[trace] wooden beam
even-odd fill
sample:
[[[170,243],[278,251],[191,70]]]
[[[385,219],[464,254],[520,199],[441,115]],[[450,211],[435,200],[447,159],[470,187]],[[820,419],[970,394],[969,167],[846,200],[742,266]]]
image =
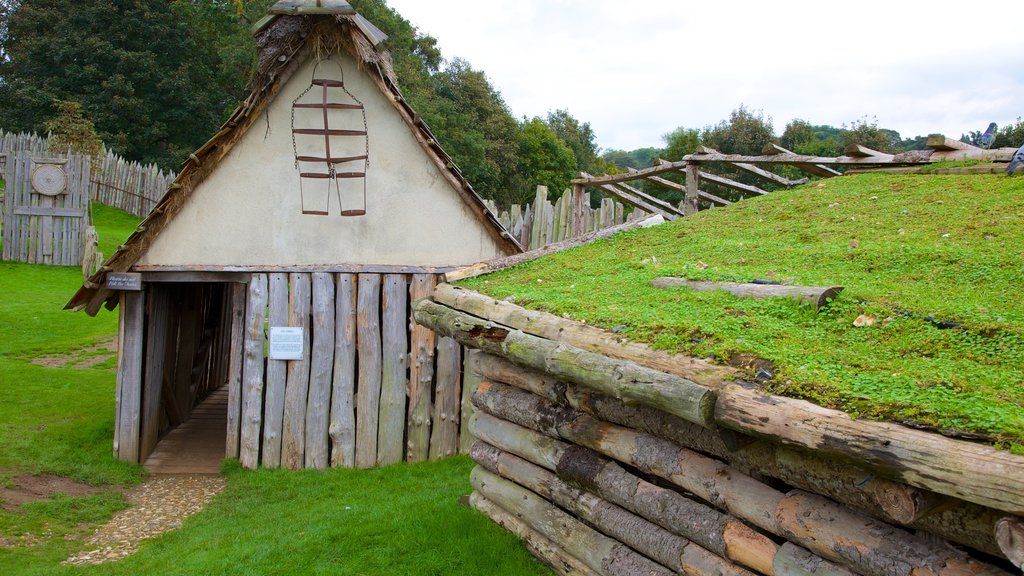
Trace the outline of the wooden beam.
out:
[[[687,215],[691,215],[696,214],[699,210],[699,187],[700,179],[702,174],[697,163],[693,162],[688,162],[685,167],[686,183],[686,188],[684,193],[683,208],[683,212]]]
[[[311,297],[311,279],[308,273],[290,273],[289,278],[289,308],[288,327],[302,327],[302,359],[287,361],[283,424],[282,431],[281,466],[291,470],[304,468],[306,411],[309,391],[309,384],[311,345],[310,323]]]
[[[947,137],[941,134],[930,134],[927,139],[926,146],[934,150],[941,151],[971,150],[977,148],[971,144],[967,143]]]
[[[650,195],[634,187],[624,183],[617,184],[617,186],[622,188],[645,201],[666,211],[682,216],[684,214],[670,203]]]
[[[618,199],[622,202],[631,206],[652,214],[660,214],[667,220],[672,220],[678,217],[678,211],[674,209],[668,210],[659,207],[659,201],[655,202],[650,202],[650,197],[642,193],[638,195],[633,191],[623,189],[622,187],[610,184],[601,184],[596,186],[605,191]]]
[[[266,274],[253,274],[249,284],[245,329],[244,356],[242,390],[242,417],[240,433],[240,462],[244,468],[255,469],[259,463],[260,436],[263,410],[264,366],[264,352],[265,340],[264,329],[268,282]]]
[[[241,420],[242,396],[242,374],[244,359],[244,345],[246,314],[246,307],[247,285],[240,283],[231,284],[231,328],[229,350],[227,427],[225,458],[238,458]]]
[[[728,165],[756,176],[768,181],[788,188],[807,183],[810,179],[804,178],[796,180],[791,180],[766,170],[764,170],[752,164],[740,162],[733,162]],[[716,155],[721,153],[717,150],[703,146],[699,146],[693,155],[701,154]]]
[[[437,361],[434,409],[429,452],[430,459],[435,460],[454,455],[458,449],[458,440],[461,392],[460,386],[461,382],[462,346],[452,338],[440,338],[437,344]]]
[[[740,182],[724,177],[710,173],[701,171],[700,174],[700,179],[720,185],[735,190],[760,195],[767,195],[769,192],[756,186],[744,184]]]
[[[160,271],[156,272],[143,272],[140,277],[144,283],[234,283],[247,282],[251,274],[250,272],[204,272],[182,271]]]
[[[381,392],[378,435],[377,464],[383,466],[397,463],[403,460],[408,380],[409,337],[408,290],[407,275],[384,275],[382,295],[382,335],[383,347]]]
[[[803,171],[817,176],[826,178],[840,175],[841,174],[833,169],[813,161],[797,161],[792,162],[794,166]],[[773,143],[769,143],[763,148],[762,153],[769,156],[799,156],[793,152]]]
[[[140,447],[143,368],[143,361],[145,302],[144,292],[120,292],[121,319],[119,356],[118,361],[116,383],[117,394],[116,453],[117,459],[137,464],[140,460]]]
[[[356,373],[357,280],[354,274],[341,273],[336,275],[336,312],[335,329],[336,329],[329,432],[331,439],[331,467],[353,467],[355,463],[355,399]]]
[[[410,354],[409,393],[406,427],[407,433],[406,459],[409,463],[428,459],[432,408],[432,397],[434,377],[435,353],[437,335],[430,329],[417,323],[411,323],[410,328],[411,350]],[[432,295],[436,281],[435,277],[427,275],[414,275],[410,284],[410,301],[426,298]]]
[[[327,468],[329,464],[329,422],[335,340],[335,287],[332,275],[328,273],[313,273],[312,278],[312,338],[310,364],[309,390],[306,412],[305,443],[305,468],[322,469]]]
[[[380,321],[381,311],[381,276],[376,274],[360,274],[358,278],[357,338],[358,374],[356,409],[356,443],[355,464],[356,468],[372,468],[377,464],[378,435],[382,374],[382,345]]]
[[[849,144],[844,150],[844,154],[847,156],[859,158],[870,158],[887,161],[891,162],[894,158],[893,154],[884,153],[876,150],[871,149],[859,144]]]
[[[262,466],[266,468],[277,468],[281,466],[282,443],[288,361],[269,358],[266,361],[265,391],[263,425],[263,439],[261,461]],[[270,328],[289,326],[289,282],[287,273],[270,273],[268,277],[269,290],[268,305],[268,324]]]
[[[745,298],[762,299],[779,297],[792,299],[810,305],[816,310],[827,304],[837,296],[844,288],[840,286],[819,287],[725,282],[715,282],[688,280],[683,278],[671,277],[659,277],[652,280],[651,285],[656,288],[668,289],[681,287],[703,292],[720,290]]]
[[[420,266],[376,264],[343,264],[309,265],[289,265],[285,266],[271,265],[185,265],[177,266],[136,264],[130,268],[132,272],[159,272],[164,273],[173,272],[244,273],[304,273],[327,272],[337,273],[418,274],[440,274],[456,269],[459,265],[441,266]]]
[[[698,194],[700,198],[703,198],[714,204],[722,206],[727,206],[733,203],[718,196],[705,192],[701,190],[698,190]]]

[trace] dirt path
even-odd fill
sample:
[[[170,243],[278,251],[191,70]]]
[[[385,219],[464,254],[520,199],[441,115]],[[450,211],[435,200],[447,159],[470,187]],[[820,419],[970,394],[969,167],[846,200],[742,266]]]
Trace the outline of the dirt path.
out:
[[[224,489],[226,482],[221,476],[189,475],[152,477],[143,484],[128,490],[125,496],[133,506],[118,513],[86,540],[86,549],[68,558],[63,564],[70,565],[95,564],[122,559],[136,552],[141,541],[181,527],[185,519],[203,509],[212,497]]]

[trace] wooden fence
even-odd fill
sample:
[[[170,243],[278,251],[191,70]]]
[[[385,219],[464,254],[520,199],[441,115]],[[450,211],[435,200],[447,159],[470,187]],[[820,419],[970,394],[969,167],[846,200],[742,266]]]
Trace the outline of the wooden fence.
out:
[[[3,247],[0,259],[12,261],[52,265],[78,265],[82,262],[84,229],[88,224],[88,197],[90,170],[89,157],[74,155],[59,158],[47,158],[25,149],[7,156],[2,216],[2,231]],[[52,174],[57,182],[64,178],[64,184],[50,189],[36,189],[32,182],[32,176],[42,166]]]
[[[165,172],[153,163],[145,165],[125,159],[105,149],[98,158],[91,158],[90,194],[92,199],[109,206],[113,206],[142,218],[147,215],[166,192],[176,176],[174,172]],[[49,138],[32,133],[11,133],[0,130],[0,180],[5,176],[7,158],[16,153],[26,151],[38,154],[48,154],[58,157],[67,156],[66,151],[51,150]]]

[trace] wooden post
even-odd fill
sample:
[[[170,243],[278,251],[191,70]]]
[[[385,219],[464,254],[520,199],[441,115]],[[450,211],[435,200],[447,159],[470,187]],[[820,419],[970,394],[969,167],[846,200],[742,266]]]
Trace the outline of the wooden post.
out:
[[[304,466],[306,412],[309,390],[310,356],[310,325],[311,279],[308,273],[291,273],[289,279],[290,286],[289,305],[289,326],[303,328],[303,352],[302,359],[288,361],[282,439],[282,466],[291,469],[300,469]]]
[[[582,236],[586,231],[586,214],[589,209],[589,205],[585,203],[585,190],[583,185],[579,184],[575,184],[573,188],[572,227],[572,237]]]
[[[429,456],[432,460],[454,455],[457,450],[458,442],[460,385],[461,381],[461,345],[456,341],[447,337],[439,339],[437,347],[437,371],[433,423],[430,443]]]
[[[266,359],[266,391],[263,436],[262,465],[267,468],[278,468],[281,464],[281,457],[287,371],[288,362],[284,360]],[[269,277],[269,327],[288,327],[289,296],[288,273],[271,273]]]
[[[339,273],[336,277],[336,316],[335,327],[336,331],[329,434],[331,438],[331,467],[353,467],[355,462],[355,413],[354,409],[357,307],[356,278],[354,274]]]
[[[480,375],[474,368],[474,358],[484,353],[468,347],[463,349],[463,372],[461,397],[460,433],[459,452],[467,455],[475,439],[469,429],[469,422],[475,411],[471,398],[480,382]]]
[[[380,314],[381,275],[377,274],[359,274],[358,279],[357,339],[358,361],[358,370],[355,467],[368,468],[374,467],[377,461],[377,443],[381,392],[382,360]]]
[[[121,292],[120,301],[122,315],[119,357],[117,372],[118,408],[118,416],[116,438],[117,458],[124,461],[138,463],[140,456],[140,419],[142,384],[145,301],[144,293],[140,291]]]
[[[425,460],[429,454],[430,424],[434,374],[434,361],[436,336],[434,332],[410,319],[411,353],[408,412],[407,419],[407,444],[406,459],[411,462]],[[435,279],[433,275],[415,274],[410,287],[410,300],[414,301],[429,297],[433,291]]]
[[[242,283],[232,283],[231,288],[231,329],[229,352],[228,399],[226,443],[225,458],[238,458],[241,420],[242,394],[242,375],[244,359],[244,350],[247,286]]]
[[[402,461],[404,453],[404,439],[408,382],[409,335],[408,330],[408,289],[406,276],[401,274],[386,274],[384,278],[382,302],[382,322],[383,351],[377,461],[377,465],[388,465]]]
[[[682,207],[684,214],[689,215],[696,214],[699,209],[698,198],[699,200],[699,164],[695,162],[687,162],[685,171],[686,179],[686,189]]]
[[[256,468],[259,463],[260,435],[263,401],[264,349],[265,339],[264,328],[267,300],[267,274],[252,274],[249,285],[245,328],[244,361],[242,376],[242,416],[240,436],[240,461],[243,466],[250,469]]]
[[[335,286],[331,273],[314,273],[312,277],[313,291],[313,340],[311,348],[309,393],[306,411],[305,464],[307,468],[323,469],[329,465],[329,434],[328,430],[332,381],[335,328]]]
[[[141,439],[139,460],[143,462],[157,444],[160,421],[160,401],[168,334],[168,321],[167,288],[151,284],[147,288],[146,307],[148,311],[148,325],[146,326],[144,379],[143,384],[142,409],[140,421],[141,431]]]

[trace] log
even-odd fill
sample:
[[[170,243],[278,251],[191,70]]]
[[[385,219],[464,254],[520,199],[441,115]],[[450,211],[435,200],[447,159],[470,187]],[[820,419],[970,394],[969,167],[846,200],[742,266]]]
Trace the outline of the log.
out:
[[[226,458],[238,458],[241,421],[243,354],[246,314],[246,285],[241,283],[232,283],[231,288],[231,331],[229,351],[228,398],[226,444]]]
[[[824,178],[827,178],[842,175],[837,171],[819,163],[830,159],[824,158],[805,160],[802,162],[792,162],[795,167],[807,173]],[[793,152],[773,143],[768,143],[763,149],[762,154],[769,156],[783,155],[790,156],[797,156]]]
[[[506,328],[435,303],[428,300],[420,300],[413,305],[417,322],[440,333],[454,338],[463,344],[507,357],[515,363],[546,371],[557,377],[614,397],[655,407],[706,427],[710,427],[715,399],[712,391],[689,380],[630,362],[613,359],[565,344],[555,342]]]
[[[310,381],[310,327],[311,279],[309,274],[292,272],[289,276],[290,291],[289,298],[289,326],[303,328],[303,354],[301,360],[289,360],[287,366],[284,414],[283,418],[281,463],[283,467],[294,470],[304,468],[306,411]]]
[[[282,441],[288,361],[267,358],[266,362],[265,405],[264,413],[262,463],[265,468],[278,468],[281,464]],[[289,325],[289,292],[288,273],[272,273],[268,275],[269,287],[269,313],[268,321],[269,327],[284,327]]]
[[[162,286],[147,286],[146,313],[145,358],[143,376],[140,421],[141,435],[139,461],[144,462],[157,443],[161,417],[160,402],[167,355],[169,327],[169,293]],[[225,457],[237,457],[237,429],[234,438],[234,454]],[[230,440],[226,438],[226,446],[230,446]],[[237,409],[234,422],[237,423]]]
[[[940,151],[969,150],[977,147],[970,144],[946,137],[941,134],[931,134],[927,138],[926,145],[929,148]]]
[[[413,462],[425,460],[429,455],[430,421],[432,410],[431,403],[432,399],[436,334],[427,327],[411,322],[410,328],[411,346],[411,360],[409,376],[409,397],[406,428],[407,432],[406,461]],[[430,297],[435,281],[433,276],[423,275],[414,275],[410,287],[410,300]]]
[[[796,180],[791,180],[778,175],[772,172],[762,169],[750,164],[739,162],[737,163],[729,163],[728,165],[756,176],[768,181],[788,188],[807,183],[809,178],[803,178]],[[718,150],[703,146],[699,146],[693,154],[721,154]]]
[[[856,576],[856,574],[845,568],[832,563],[790,542],[785,542],[779,549],[775,557],[773,568],[774,573],[778,575],[795,576]]]
[[[722,558],[668,530],[604,499],[602,495],[593,493],[590,489],[572,486],[551,472],[523,459],[482,442],[477,442],[471,453],[472,459],[489,471],[530,490],[583,520],[604,534],[627,545],[647,557],[679,573],[747,576],[751,573],[726,561]],[[765,537],[771,549],[778,547]],[[637,490],[639,498],[646,495]],[[769,562],[767,574],[771,574]]]
[[[700,174],[700,180],[710,182],[734,190],[759,195],[768,195],[768,191],[756,186],[746,184],[727,178],[710,173],[701,171]]]
[[[626,546],[599,533],[535,494],[478,466],[471,472],[471,482],[475,490],[492,502],[520,518],[533,529],[547,538],[559,543],[566,552],[577,558],[593,570],[611,576],[633,576],[641,574],[652,576],[668,576],[672,574],[670,570],[635,552]]]
[[[117,408],[116,439],[115,445],[117,458],[123,461],[134,463],[140,463],[140,449],[141,427],[140,416],[142,404],[143,361],[145,302],[145,292],[120,292],[120,329],[116,383],[118,410]]]
[[[259,463],[260,437],[263,406],[264,358],[265,335],[264,331],[265,313],[267,302],[267,274],[253,274],[249,283],[245,328],[244,359],[242,377],[242,404],[239,459],[242,466],[249,469],[255,469]]]
[[[683,214],[690,215],[696,214],[699,210],[699,188],[700,172],[698,163],[689,162],[685,165],[686,185],[683,202]]]
[[[687,288],[698,292],[722,290],[743,298],[763,299],[780,297],[792,299],[811,306],[816,310],[826,305],[837,296],[844,288],[840,286],[821,287],[773,285],[749,283],[697,281],[673,277],[659,277],[652,280],[651,284],[656,288],[668,289],[680,287]]]
[[[596,572],[565,551],[561,547],[531,528],[525,523],[484,497],[479,492],[473,491],[470,496],[470,505],[487,516],[497,524],[519,537],[530,552],[560,575],[569,576],[599,576]]]
[[[408,321],[408,288],[405,275],[384,275],[382,301],[382,329],[383,349],[381,391],[378,438],[377,464],[382,466],[401,462],[404,454],[404,443],[408,381],[407,375],[409,352]]]
[[[688,379],[711,388],[717,388],[737,377],[740,373],[732,367],[715,365],[702,359],[670,354],[654,349],[644,344],[629,342],[619,335],[576,321],[567,319],[545,312],[530,310],[517,305],[449,284],[441,284],[436,287],[433,296],[437,302],[482,318],[543,338],[560,341],[587,351],[633,362]]]
[[[576,385],[566,385],[545,374],[521,368],[500,357],[477,352],[473,365],[484,379],[509,384],[562,404],[566,404],[602,420],[643,431],[726,461],[747,474],[775,478],[797,488],[820,494],[884,520],[890,520],[932,533],[942,538],[992,554],[1002,555],[994,535],[994,527],[1001,514],[993,510],[878,477],[869,471],[841,460],[820,457],[811,452],[763,441],[751,443],[739,448],[729,448],[734,443],[723,441],[721,431],[708,430],[658,410],[643,406],[628,406],[616,399],[588,391]]]
[[[1024,484],[1018,481],[1024,466],[1024,458],[987,446],[956,440],[890,423],[855,420],[842,412],[821,407],[806,401],[766,395],[734,384],[721,391],[716,408],[716,422],[722,426],[787,444],[811,449],[856,462],[887,477],[907,484],[1015,514],[1024,513]]]
[[[328,273],[313,273],[312,278],[313,327],[311,352],[309,393],[306,412],[305,468],[323,469],[329,466],[329,431],[330,399],[334,358],[335,318],[335,287],[332,275]]]
[[[382,365],[382,346],[380,320],[381,276],[377,274],[360,274],[358,278],[357,317],[357,334],[358,378],[356,404],[356,443],[355,464],[356,468],[373,468],[377,462],[377,447],[381,389]]]
[[[436,388],[429,454],[430,459],[444,458],[455,454],[458,446],[459,414],[459,403],[461,396],[461,345],[451,338],[440,338],[437,347],[437,367]]]
[[[844,565],[865,576],[918,576],[922,574],[943,575],[981,574],[996,575],[1007,574],[997,568],[979,563],[947,545],[936,543],[925,535],[912,535],[902,530],[850,511],[820,496],[796,490],[792,492],[779,504],[776,513],[782,533],[789,540],[800,543],[813,553]]]
[[[336,275],[335,327],[336,331],[329,432],[331,440],[331,467],[351,467],[355,466],[355,414],[354,401],[355,387],[356,333],[357,311],[356,277],[352,274],[341,273]]]
[[[474,441],[474,439],[469,430],[470,419],[475,411],[471,398],[480,382],[480,375],[475,369],[475,358],[484,354],[476,350],[468,348],[463,348],[463,375],[460,404],[460,411],[459,452],[467,455]]]
[[[1018,517],[1005,517],[996,522],[995,533],[997,542],[1003,555],[1011,561],[1016,567],[1021,568],[1024,564],[1024,520]]]

